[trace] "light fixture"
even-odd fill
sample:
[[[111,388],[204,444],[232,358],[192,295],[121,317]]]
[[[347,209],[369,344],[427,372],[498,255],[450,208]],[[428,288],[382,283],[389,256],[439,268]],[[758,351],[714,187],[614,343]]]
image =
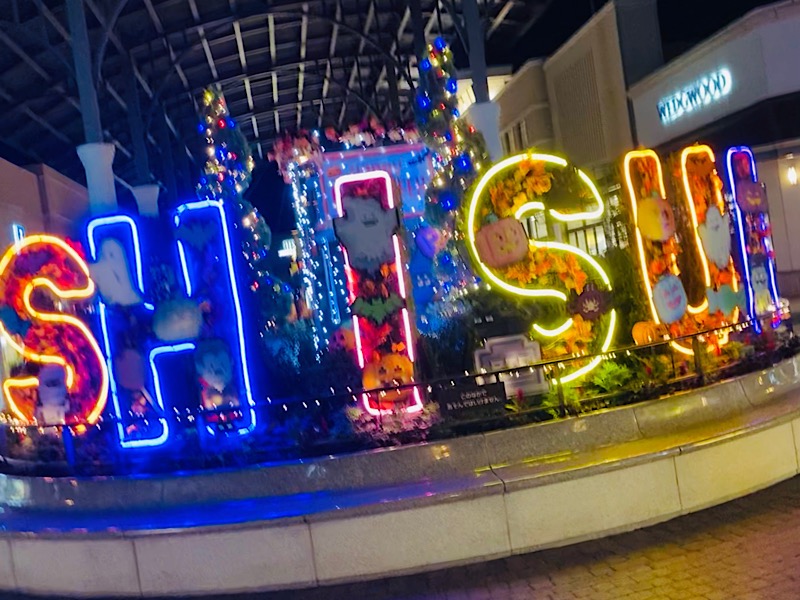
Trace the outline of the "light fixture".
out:
[[[791,186],[796,186],[798,183],[798,174],[795,166],[788,166],[787,173],[787,178]]]

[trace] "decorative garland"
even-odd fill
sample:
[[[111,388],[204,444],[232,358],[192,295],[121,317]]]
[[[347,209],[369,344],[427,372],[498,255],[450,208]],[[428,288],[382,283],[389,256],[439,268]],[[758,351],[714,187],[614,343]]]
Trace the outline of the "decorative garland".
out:
[[[317,130],[300,130],[294,135],[288,133],[274,142],[272,151],[269,155],[270,160],[277,162],[278,167],[286,182],[290,183],[289,166],[292,162],[300,164],[318,159],[323,152],[417,143],[421,138],[414,125],[403,127],[386,127],[373,115],[368,123],[354,124],[344,131],[339,133],[334,127],[327,127],[321,132]]]

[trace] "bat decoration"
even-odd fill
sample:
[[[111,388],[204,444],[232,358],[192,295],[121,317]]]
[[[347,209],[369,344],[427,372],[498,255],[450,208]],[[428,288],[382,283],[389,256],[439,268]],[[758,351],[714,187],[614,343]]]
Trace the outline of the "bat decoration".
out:
[[[392,315],[402,308],[404,305],[402,298],[395,294],[390,294],[388,298],[375,298],[368,300],[361,298],[357,298],[351,307],[352,313],[358,316],[367,318],[379,325],[383,323]]]

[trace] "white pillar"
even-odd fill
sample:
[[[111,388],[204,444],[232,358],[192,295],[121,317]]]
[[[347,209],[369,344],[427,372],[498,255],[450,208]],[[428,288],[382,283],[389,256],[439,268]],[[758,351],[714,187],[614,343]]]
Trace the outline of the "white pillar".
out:
[[[500,137],[499,127],[500,107],[494,102],[490,101],[482,103],[475,103],[470,106],[465,116],[470,123],[483,135],[489,153],[492,161],[497,161],[501,159],[504,154]]]
[[[159,215],[158,199],[160,188],[157,184],[145,184],[132,187],[131,190],[135,198],[139,211],[140,215],[154,217]]]
[[[77,152],[86,172],[90,209],[91,215],[98,215],[117,211],[117,202],[114,175],[112,166],[115,152],[115,145],[106,143],[88,143],[77,147]]]

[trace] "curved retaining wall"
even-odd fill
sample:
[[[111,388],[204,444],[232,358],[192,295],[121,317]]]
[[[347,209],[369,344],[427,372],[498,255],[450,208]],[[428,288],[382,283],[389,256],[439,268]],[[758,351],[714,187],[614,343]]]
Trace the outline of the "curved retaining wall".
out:
[[[430,444],[233,471],[158,478],[46,479],[0,478],[4,533],[0,534],[0,590],[81,596],[203,594],[314,586],[407,573],[506,556],[630,530],[701,509],[757,490],[797,474],[800,443],[800,359],[791,359],[765,371],[657,401],[564,420]]]

